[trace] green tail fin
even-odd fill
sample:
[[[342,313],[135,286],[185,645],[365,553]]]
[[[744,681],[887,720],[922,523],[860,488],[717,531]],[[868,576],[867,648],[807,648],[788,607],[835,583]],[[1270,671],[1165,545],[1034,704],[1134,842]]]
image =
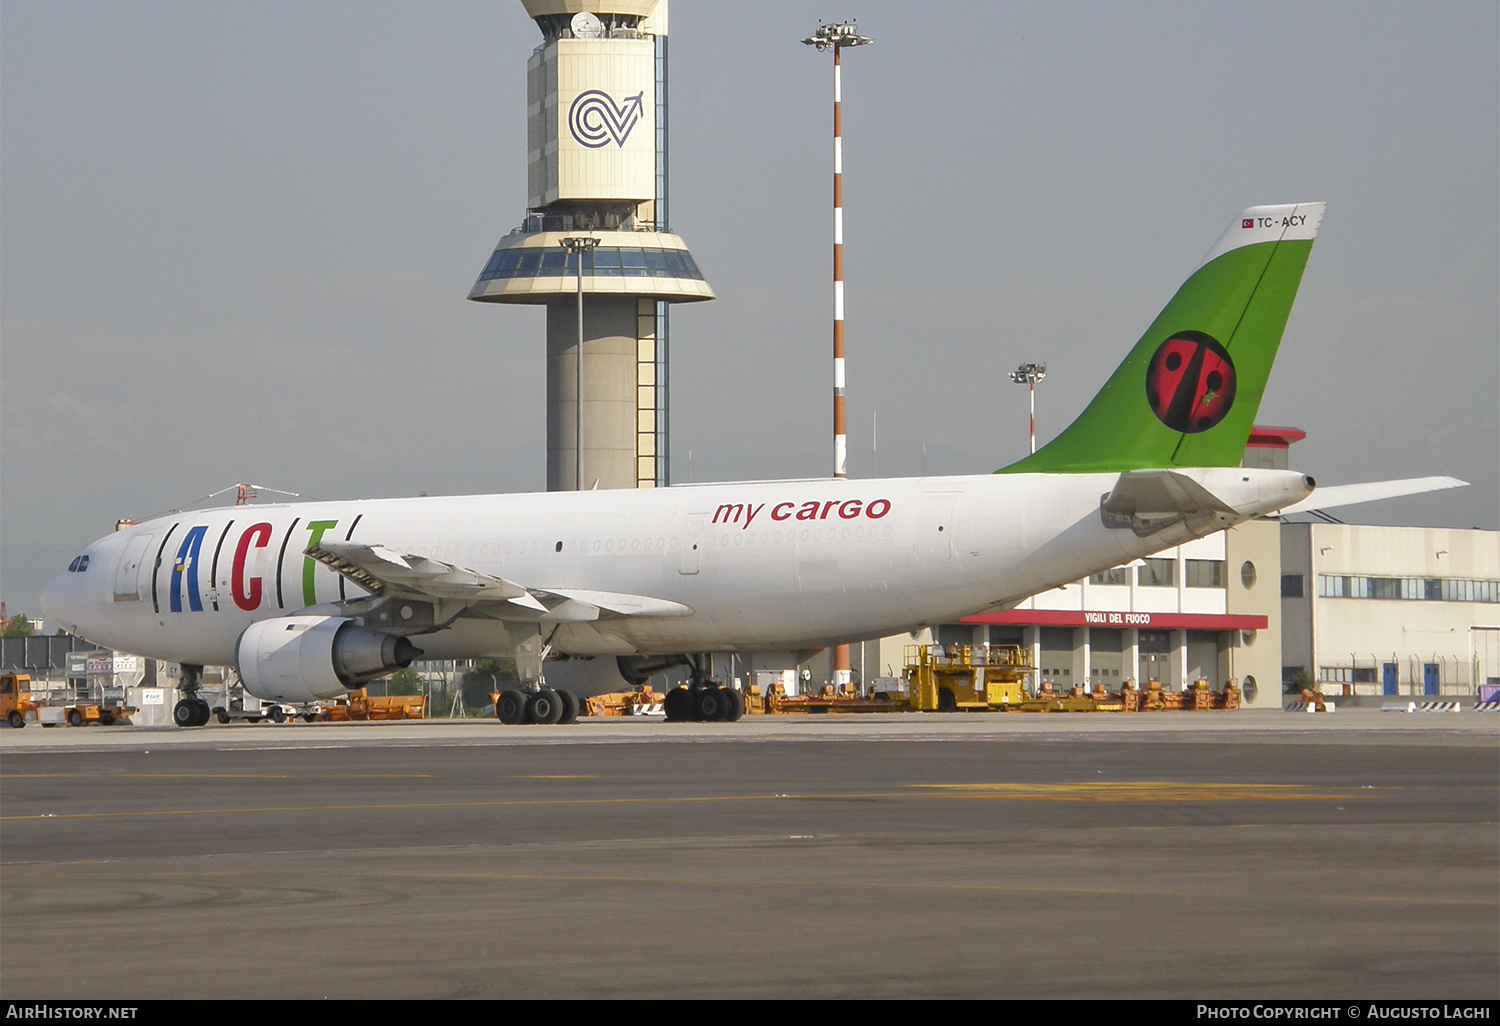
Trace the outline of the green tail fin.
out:
[[[1034,454],[1002,469],[999,473],[1082,473],[1180,467],[1238,467],[1323,213],[1324,203],[1252,207],[1238,216],[1201,265],[1183,285],[1081,415],[1058,436]]]

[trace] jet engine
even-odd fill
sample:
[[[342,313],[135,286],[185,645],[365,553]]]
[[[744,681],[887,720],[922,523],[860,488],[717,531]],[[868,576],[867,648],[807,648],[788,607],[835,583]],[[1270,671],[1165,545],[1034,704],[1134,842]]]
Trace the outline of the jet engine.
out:
[[[406,667],[422,652],[406,638],[361,627],[348,618],[321,616],[292,616],[259,621],[245,630],[236,645],[236,659],[240,678],[248,692],[261,699],[300,703],[334,697],[362,684]]]

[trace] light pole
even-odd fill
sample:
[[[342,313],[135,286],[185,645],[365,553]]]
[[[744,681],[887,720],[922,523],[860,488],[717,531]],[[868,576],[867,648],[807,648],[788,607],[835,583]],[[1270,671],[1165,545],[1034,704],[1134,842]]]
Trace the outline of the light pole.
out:
[[[561,242],[565,249],[577,258],[577,345],[575,365],[575,490],[584,491],[584,461],[582,405],[583,401],[583,357],[584,341],[583,318],[583,256],[599,244],[599,238],[590,236],[564,237]]]
[[[1019,384],[1027,384],[1029,388],[1030,408],[1030,451],[1034,454],[1036,450],[1035,441],[1035,385],[1045,377],[1046,369],[1046,364],[1024,363],[1010,375],[1012,382]]]
[[[873,39],[859,35],[855,21],[826,24],[820,21],[817,30],[802,42],[822,52],[832,49],[834,61],[834,95],[833,118],[834,154],[833,194],[834,208],[834,242],[833,257],[834,303],[833,341],[834,371],[833,420],[834,436],[834,478],[847,478],[847,442],[845,416],[844,304],[842,252],[843,237],[841,98],[841,48],[871,44]],[[849,646],[839,645],[834,647],[831,666],[834,685],[841,686],[850,683],[852,677]]]
[[[834,95],[833,118],[834,152],[833,196],[834,204],[834,246],[833,265],[834,287],[834,477],[847,478],[847,449],[845,421],[844,304],[842,249],[843,238],[841,99],[841,48],[871,44],[873,39],[858,34],[856,21],[826,24],[821,22],[814,34],[802,41],[820,52],[832,50],[834,59]]]

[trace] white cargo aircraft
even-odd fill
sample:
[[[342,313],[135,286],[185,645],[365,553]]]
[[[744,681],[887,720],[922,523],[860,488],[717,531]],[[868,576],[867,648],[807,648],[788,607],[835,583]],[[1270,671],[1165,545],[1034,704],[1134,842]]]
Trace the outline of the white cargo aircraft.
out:
[[[298,503],[170,514],[95,541],[44,592],[45,615],[97,644],[183,664],[185,697],[174,709],[175,723],[201,726],[210,712],[196,693],[203,664],[235,665],[246,690],[259,698],[298,703],[330,698],[424,658],[514,657],[526,691],[507,691],[496,710],[506,722],[556,722],[577,716],[577,697],[545,685],[542,666],[549,657],[605,657],[629,681],[686,661],[692,668],[691,687],[670,692],[669,719],[737,718],[743,699],[708,680],[706,654],[807,650],[884,636],[1012,606],[1031,595],[1307,500],[1315,482],[1301,473],[1238,467],[1324,207],[1312,203],[1250,208],[1238,216],[1074,424],[1040,451],[995,474],[941,478],[784,481],[680,486],[658,489]],[[1462,484],[1450,478],[1363,487],[1351,501]]]

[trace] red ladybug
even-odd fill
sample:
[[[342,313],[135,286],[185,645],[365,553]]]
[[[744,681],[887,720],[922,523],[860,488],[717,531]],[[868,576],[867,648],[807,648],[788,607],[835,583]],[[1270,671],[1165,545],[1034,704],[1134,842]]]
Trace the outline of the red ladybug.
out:
[[[1200,433],[1221,422],[1233,405],[1236,388],[1235,368],[1227,350],[1209,335],[1196,331],[1182,331],[1174,334],[1162,343],[1151,359],[1146,376],[1146,399],[1157,416],[1168,428],[1185,433]]]

